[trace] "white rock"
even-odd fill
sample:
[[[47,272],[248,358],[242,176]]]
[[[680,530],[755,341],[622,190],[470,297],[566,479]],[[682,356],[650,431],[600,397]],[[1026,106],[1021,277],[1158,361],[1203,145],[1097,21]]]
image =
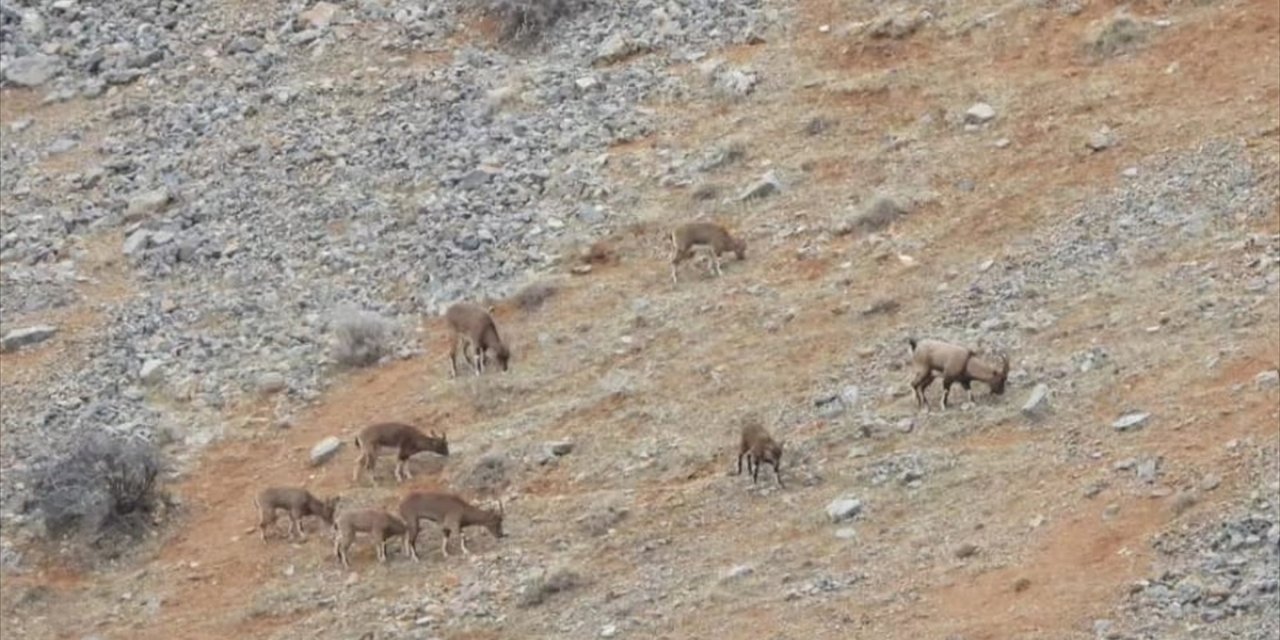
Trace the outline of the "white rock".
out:
[[[138,229],[128,236],[124,242],[122,248],[122,252],[127,256],[132,256],[137,254],[148,246],[151,238],[151,232],[145,229]]]
[[[331,436],[322,440],[313,447],[310,452],[310,459],[313,466],[322,464],[334,456],[341,447],[343,443],[339,438]]]
[[[729,581],[739,579],[750,575],[755,572],[752,566],[743,564],[734,567],[725,572],[722,580]]]
[[[851,527],[843,527],[835,530],[835,537],[842,540],[853,540],[857,538],[857,533],[855,529]]]
[[[45,341],[57,333],[57,327],[46,325],[39,325],[9,331],[0,341],[0,352],[10,352],[32,344],[36,344]]]
[[[157,359],[148,359],[143,364],[139,370],[139,378],[144,384],[153,385],[163,381],[163,373],[164,361]]]
[[[1150,417],[1150,413],[1144,412],[1136,412],[1121,417],[1112,424],[1112,427],[1122,432],[1140,429],[1146,424]]]
[[[986,103],[980,102],[971,106],[965,113],[965,122],[971,124],[982,124],[988,122],[996,117],[996,112],[992,106]]]
[[[594,77],[588,76],[584,76],[575,80],[575,83],[578,88],[585,91],[593,88],[597,86],[598,82]]]
[[[1049,389],[1046,384],[1040,383],[1035,386],[1021,410],[1024,414],[1033,415],[1047,408]]]
[[[36,87],[44,84],[57,75],[61,67],[61,62],[58,57],[42,54],[34,54],[13,59],[4,69],[4,76],[7,81],[15,85],[27,87]]]
[[[603,626],[601,630],[599,635],[603,638],[611,638],[617,636],[617,626],[613,624]]]
[[[826,513],[833,523],[839,523],[857,516],[862,510],[862,502],[858,499],[847,497],[843,497],[835,500],[828,504],[826,508]]]
[[[1270,389],[1280,387],[1280,371],[1276,370],[1268,370],[1261,372],[1255,376],[1254,381],[1257,387],[1263,389]]]

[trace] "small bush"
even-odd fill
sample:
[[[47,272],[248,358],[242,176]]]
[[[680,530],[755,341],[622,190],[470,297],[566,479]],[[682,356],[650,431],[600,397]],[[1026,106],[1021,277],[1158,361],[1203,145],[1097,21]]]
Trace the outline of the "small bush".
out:
[[[374,364],[391,351],[395,334],[395,327],[393,323],[375,313],[353,309],[345,309],[337,313],[334,323],[334,335],[333,356],[336,361],[345,365],[359,367]]]
[[[528,43],[538,40],[545,31],[561,19],[568,17],[582,10],[587,4],[588,0],[487,0],[487,11],[496,16],[503,26],[500,37],[503,41],[523,43]]]
[[[161,468],[160,455],[153,444],[141,438],[97,433],[83,440],[67,455],[37,467],[33,484],[35,504],[43,519],[46,533],[53,537],[64,538],[77,533],[91,537],[91,542],[98,543],[110,538],[136,538],[152,524],[151,514],[160,503],[156,480]]]
[[[1087,37],[1086,42],[1086,48],[1096,57],[1105,58],[1119,55],[1137,49],[1146,39],[1149,29],[1146,25],[1125,14],[1121,13],[1094,26]]]

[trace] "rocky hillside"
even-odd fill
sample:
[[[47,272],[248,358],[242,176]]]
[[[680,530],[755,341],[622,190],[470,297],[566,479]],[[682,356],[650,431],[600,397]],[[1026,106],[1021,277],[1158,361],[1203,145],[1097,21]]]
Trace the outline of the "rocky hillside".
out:
[[[562,0],[291,2],[6,0],[0,7],[0,287],[0,394],[0,544],[4,630],[34,638],[420,637],[1121,638],[1273,638],[1280,629],[1280,7],[1259,0],[1133,4],[972,0],[895,5],[849,0],[606,2]],[[317,521],[305,542],[255,539],[251,495],[267,484],[297,484],[355,506],[392,508],[411,489],[441,488],[505,505],[507,538],[469,531],[470,556],[440,557],[436,530],[425,531],[417,564],[394,548],[385,567],[362,537],[344,571]],[[947,412],[918,410],[908,388],[908,336],[945,338],[1012,359],[1008,391],[995,396],[979,383]],[[449,380],[441,309],[457,299],[488,300],[514,353],[512,372]],[[413,481],[396,486],[385,458],[371,481],[351,482],[352,435],[380,419],[449,431],[450,457],[415,457]],[[669,279],[670,227],[687,219],[717,219],[748,241],[746,260],[726,259],[721,279],[696,260]],[[784,441],[783,488],[733,475],[738,429],[756,420]],[[114,499],[133,476],[106,482],[81,469],[155,469],[163,499],[132,511]]]

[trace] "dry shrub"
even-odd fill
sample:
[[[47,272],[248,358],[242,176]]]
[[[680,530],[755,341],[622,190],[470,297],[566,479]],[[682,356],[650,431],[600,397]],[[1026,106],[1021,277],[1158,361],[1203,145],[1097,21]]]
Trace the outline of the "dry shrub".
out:
[[[1128,15],[1121,13],[1101,22],[1091,29],[1085,43],[1086,49],[1096,57],[1104,58],[1116,56],[1137,49],[1145,40],[1149,32],[1148,26]]]
[[[375,313],[351,308],[346,308],[336,312],[333,327],[334,335],[333,356],[336,361],[347,366],[367,366],[377,362],[392,350],[395,333],[395,324]]]
[[[41,515],[46,533],[53,538],[66,538],[78,533],[92,544],[138,539],[153,523],[152,515],[162,500],[155,481],[161,469],[160,454],[152,443],[140,437],[93,433],[78,442],[68,454],[55,458],[36,468],[33,480],[34,506]]]
[[[560,20],[580,12],[588,6],[590,0],[486,0],[486,11],[498,18],[502,26],[500,37],[503,41],[519,43],[531,43],[538,40],[544,32]]]

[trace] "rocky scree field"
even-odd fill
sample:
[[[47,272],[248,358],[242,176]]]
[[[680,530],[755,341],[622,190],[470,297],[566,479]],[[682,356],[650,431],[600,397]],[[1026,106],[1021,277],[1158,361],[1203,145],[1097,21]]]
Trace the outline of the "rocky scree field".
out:
[[[1280,372],[1280,11],[1271,2],[1041,3],[698,2],[290,3],[56,2],[0,4],[1,336],[0,543],[4,631],[31,637],[632,637],[1271,638],[1280,630]],[[503,498],[508,538],[471,534],[473,556],[442,558],[428,529],[416,564],[395,549],[382,567],[363,538],[344,572],[315,522],[306,543],[255,540],[251,494],[266,484],[298,484],[355,506],[391,507],[409,489],[453,489],[480,503]],[[907,387],[907,336],[946,338],[1012,357],[1009,390],[940,412],[917,411]],[[515,359],[511,373],[448,381],[442,307],[460,298],[490,300]],[[352,435],[383,418],[449,431],[451,456],[414,459],[415,480],[395,487],[385,458],[373,482],[351,483]],[[715,280],[693,263],[670,285],[668,229],[692,217],[720,220],[749,241],[748,255]],[[784,441],[784,489],[731,476],[738,427],[758,419]],[[312,447],[335,436],[340,444],[317,464]]]

